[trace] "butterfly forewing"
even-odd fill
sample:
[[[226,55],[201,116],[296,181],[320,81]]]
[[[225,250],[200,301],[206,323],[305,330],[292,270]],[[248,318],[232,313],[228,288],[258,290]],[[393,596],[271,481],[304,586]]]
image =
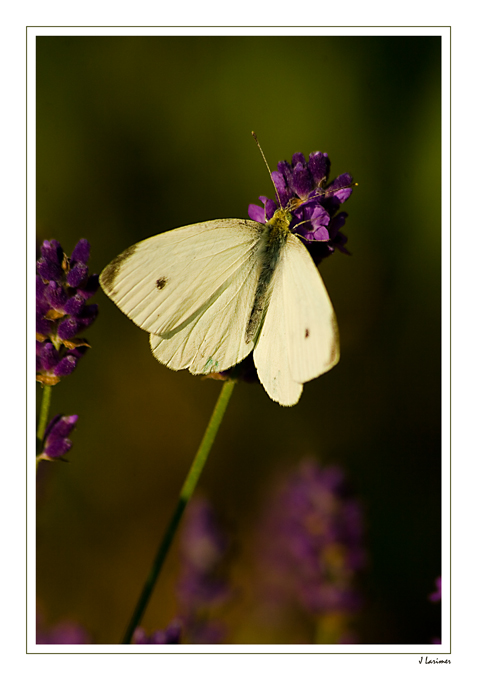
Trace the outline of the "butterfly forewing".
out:
[[[153,334],[170,333],[208,307],[214,298],[218,298],[234,278],[255,255],[261,240],[264,225],[249,220],[227,219],[201,223],[173,230],[143,241],[130,248],[112,262],[101,274],[101,286],[124,313],[140,327]]]
[[[251,313],[258,281],[262,266],[263,254],[266,248],[265,229],[264,234],[254,252],[220,289],[220,293],[200,309],[180,327],[170,333],[160,336],[152,334],[150,338],[151,348],[156,359],[176,370],[187,368],[194,374],[203,374],[223,371],[235,365],[244,359],[254,347],[253,339],[247,342],[245,330]]]

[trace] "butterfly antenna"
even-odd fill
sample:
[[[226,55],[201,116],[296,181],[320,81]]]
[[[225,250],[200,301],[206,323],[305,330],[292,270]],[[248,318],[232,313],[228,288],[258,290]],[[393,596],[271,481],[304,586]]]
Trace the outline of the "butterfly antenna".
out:
[[[277,198],[281,208],[283,209],[283,206],[281,204],[280,197],[275,184],[268,164],[265,156],[262,150],[255,132],[252,131],[252,135],[259,149],[268,171],[272,182],[274,186]]]

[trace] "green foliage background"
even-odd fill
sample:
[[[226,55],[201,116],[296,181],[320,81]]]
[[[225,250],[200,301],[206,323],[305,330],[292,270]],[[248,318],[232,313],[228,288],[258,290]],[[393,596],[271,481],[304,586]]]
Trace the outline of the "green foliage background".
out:
[[[253,580],[252,535],[266,491],[277,472],[293,466],[306,456],[343,466],[366,511],[369,564],[363,585],[366,605],[355,626],[362,643],[427,643],[440,632],[437,607],[426,600],[440,571],[440,309],[441,222],[440,217],[441,100],[440,37],[38,37],[37,46],[37,239],[57,238],[68,254],[82,236],[92,244],[91,270],[98,272],[126,247],[149,236],[178,226],[221,217],[246,217],[248,204],[272,192],[270,179],[249,131],[256,131],[271,167],[296,152],[327,151],[332,161],[332,177],[350,171],[359,185],[346,205],[350,257],[338,253],[320,266],[335,308],[341,333],[341,362],[331,372],[306,385],[299,405],[287,410],[270,401],[260,385],[238,385],[199,486],[237,538],[233,574],[243,594],[227,614],[233,643],[308,641],[304,632],[290,629],[284,638],[274,639],[254,621],[250,584]],[[146,334],[133,325],[100,291],[95,298],[101,313],[87,334],[92,348],[74,373],[53,389],[52,412],[80,415],[69,465],[41,465],[38,496],[37,583],[39,603],[49,623],[72,617],[83,624],[100,644],[119,641],[218,394],[220,383],[170,371],[152,359]],[[177,550],[173,550],[143,623],[149,630],[164,626],[175,613],[173,586],[177,570]]]

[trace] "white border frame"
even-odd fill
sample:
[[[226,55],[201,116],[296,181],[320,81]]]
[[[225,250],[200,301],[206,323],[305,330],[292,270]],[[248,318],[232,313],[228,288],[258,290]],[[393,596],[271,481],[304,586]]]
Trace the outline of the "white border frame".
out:
[[[27,652],[38,654],[195,654],[265,654],[318,655],[329,654],[335,656],[385,654],[437,655],[443,659],[450,651],[450,508],[450,256],[451,237],[450,226],[450,195],[445,191],[450,185],[450,27],[258,27],[177,27],[32,27],[27,28],[27,133],[28,137],[27,158],[27,225],[27,257],[30,265],[35,259],[35,241],[34,236],[36,205],[35,186],[36,177],[35,136],[36,121],[35,116],[35,41],[37,36],[71,36],[96,35],[100,36],[217,35],[287,35],[347,36],[360,35],[411,36],[440,35],[442,39],[442,284],[442,489],[442,580],[445,585],[442,606],[442,645],[319,645],[235,645],[204,645],[156,646],[153,653],[149,646],[93,645],[35,645],[35,506],[33,498],[35,483],[35,468],[31,464],[27,472],[28,495],[27,514],[28,527],[27,546],[28,551]],[[33,369],[30,361],[27,366],[29,383],[27,437],[30,451],[35,449],[35,393],[31,379]],[[29,338],[27,349],[29,358],[34,357],[32,328],[35,324],[35,280],[30,270],[27,280]]]

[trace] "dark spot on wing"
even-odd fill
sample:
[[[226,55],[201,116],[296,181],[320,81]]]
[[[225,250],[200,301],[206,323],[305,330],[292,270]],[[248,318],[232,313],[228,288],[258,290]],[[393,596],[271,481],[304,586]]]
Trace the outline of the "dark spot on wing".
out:
[[[309,329],[305,329],[305,338],[308,338],[310,334]]]
[[[115,280],[120,270],[122,265],[134,252],[136,248],[136,244],[128,248],[114,259],[103,271],[100,276],[100,282],[102,287],[107,293],[111,293],[113,289]]]
[[[160,278],[156,280],[156,286],[158,290],[162,290],[166,285],[167,282],[167,278],[163,277]]]

